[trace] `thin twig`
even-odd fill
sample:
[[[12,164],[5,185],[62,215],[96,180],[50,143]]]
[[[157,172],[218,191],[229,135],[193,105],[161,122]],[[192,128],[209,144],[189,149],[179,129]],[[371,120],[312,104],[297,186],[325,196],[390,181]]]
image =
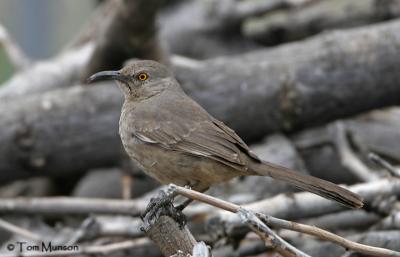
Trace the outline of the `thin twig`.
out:
[[[3,219],[0,219],[0,228],[2,228],[12,233],[23,237],[27,239],[30,239],[37,242],[41,240],[42,237],[39,235],[29,231],[25,229],[15,225]]]
[[[0,23],[0,46],[2,46],[9,59],[12,64],[17,70],[21,70],[27,67],[31,62],[19,46],[15,41],[9,34],[5,27],[3,27]]]
[[[86,237],[89,234],[93,233],[93,230],[97,230],[98,227],[96,221],[94,217],[90,216],[83,221],[81,225],[73,234],[66,244],[69,245],[75,244],[81,240],[81,239]]]
[[[396,256],[400,256],[400,252],[395,251],[383,248],[376,247],[370,246],[355,242],[339,236],[333,233],[316,227],[294,222],[276,218],[265,214],[257,213],[258,217],[267,224],[272,226],[295,231],[308,234],[329,241],[333,242],[345,248],[350,250],[368,255],[379,256],[383,257]]]
[[[310,256],[296,248],[284,240],[272,230],[265,224],[252,212],[243,208],[238,209],[238,214],[242,221],[248,225],[250,229],[254,231],[258,235],[266,242],[271,243],[275,250],[283,256],[287,256],[292,257],[292,256],[301,257],[310,257]]]
[[[387,170],[391,175],[396,177],[400,177],[400,171],[395,168],[395,167],[378,155],[372,152],[368,154],[368,158],[375,163],[380,166]]]
[[[375,173],[368,167],[353,153],[346,137],[346,131],[345,126],[342,121],[335,122],[336,133],[335,142],[338,154],[341,160],[341,163],[351,171],[355,175],[360,179],[365,182],[369,182],[377,180],[380,177]]]
[[[384,257],[400,256],[400,252],[382,248],[370,246],[354,242],[322,229],[316,227],[280,219],[260,213],[256,213],[257,216],[268,225],[271,226],[295,231],[315,236],[325,240],[333,242],[349,250],[352,250],[356,252],[377,256]],[[188,198],[202,202],[230,212],[236,213],[240,210],[240,206],[205,194],[182,187],[174,185],[169,185],[175,189],[176,193],[184,196]]]

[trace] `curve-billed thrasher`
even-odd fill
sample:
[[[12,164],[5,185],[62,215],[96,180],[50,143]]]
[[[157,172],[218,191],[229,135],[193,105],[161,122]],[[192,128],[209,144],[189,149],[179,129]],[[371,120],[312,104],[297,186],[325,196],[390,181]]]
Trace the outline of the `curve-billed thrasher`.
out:
[[[129,156],[146,172],[164,184],[171,183],[179,185],[188,185],[195,190],[203,192],[213,185],[239,176],[256,175],[267,176],[287,182],[299,188],[336,201],[347,206],[359,208],[363,206],[363,201],[360,196],[330,182],[296,172],[280,166],[260,160],[237,134],[223,123],[213,117],[198,104],[184,93],[179,84],[168,69],[155,61],[133,61],[119,71],[105,71],[94,74],[89,78],[89,82],[102,79],[112,79],[116,80],[125,97],[119,124],[119,132],[124,147]]]

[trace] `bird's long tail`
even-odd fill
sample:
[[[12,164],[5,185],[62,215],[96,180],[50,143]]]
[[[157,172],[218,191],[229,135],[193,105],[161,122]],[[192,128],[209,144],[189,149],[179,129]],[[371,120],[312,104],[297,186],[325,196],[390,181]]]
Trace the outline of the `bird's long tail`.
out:
[[[265,176],[269,176],[275,179],[287,182],[292,185],[303,190],[316,194],[325,198],[333,200],[338,202],[346,206],[353,208],[361,208],[363,205],[363,200],[361,196],[352,192],[333,183],[314,177],[296,172],[284,167],[270,163],[266,162],[258,163],[253,162],[250,166],[250,170],[255,173],[259,175]]]

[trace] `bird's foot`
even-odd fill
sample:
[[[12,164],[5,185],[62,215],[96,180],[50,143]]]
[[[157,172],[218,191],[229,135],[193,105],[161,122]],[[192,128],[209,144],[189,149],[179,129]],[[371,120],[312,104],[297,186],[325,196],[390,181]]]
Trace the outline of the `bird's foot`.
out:
[[[161,190],[157,196],[151,199],[149,203],[141,217],[144,223],[144,227],[142,229],[146,230],[148,228],[157,221],[160,216],[168,216],[172,218],[177,222],[178,222],[182,228],[186,223],[186,218],[180,210],[175,208],[173,204],[174,199],[176,195],[175,190],[174,192],[174,187],[170,186],[165,190]]]

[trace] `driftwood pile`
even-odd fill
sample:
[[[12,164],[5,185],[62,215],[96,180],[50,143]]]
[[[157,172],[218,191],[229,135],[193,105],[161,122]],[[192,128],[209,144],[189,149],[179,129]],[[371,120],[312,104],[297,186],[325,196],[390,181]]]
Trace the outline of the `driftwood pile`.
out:
[[[168,1],[146,0],[109,0],[102,2],[88,19],[87,24],[57,56],[47,60],[33,61],[26,57],[6,29],[0,26],[0,45],[6,52],[17,72],[0,87],[0,230],[1,256],[144,256],[148,257],[169,256],[223,257],[236,256],[326,256],[400,256],[400,154],[400,87],[400,2],[395,0],[206,0]],[[311,194],[297,191],[287,185],[268,178],[248,178],[238,179],[211,189],[206,195],[175,186],[163,187],[168,192],[198,200],[184,211],[188,224],[183,227],[166,214],[152,224],[143,224],[140,216],[151,198],[159,192],[160,186],[131,163],[122,148],[118,134],[118,122],[123,97],[113,82],[86,85],[85,80],[92,73],[108,69],[118,69],[130,58],[153,59],[169,65],[187,93],[199,102],[211,113],[234,129],[264,159],[344,185],[364,197],[366,204],[362,210],[350,210]],[[77,246],[78,249],[57,249],[52,252],[28,251],[25,246],[49,244],[63,246]]]

